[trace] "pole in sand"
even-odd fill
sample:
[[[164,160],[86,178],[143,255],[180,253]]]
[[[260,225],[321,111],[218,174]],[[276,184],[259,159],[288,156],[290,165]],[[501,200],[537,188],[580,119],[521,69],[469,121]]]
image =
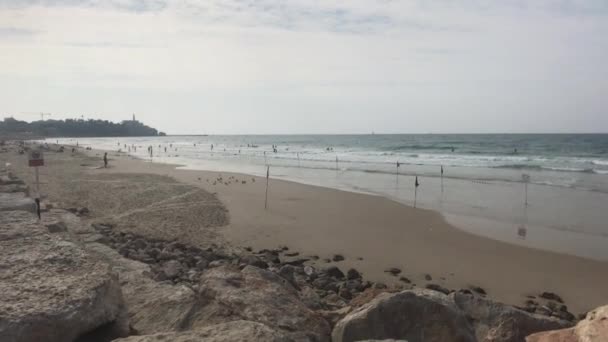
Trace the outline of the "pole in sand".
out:
[[[396,183],[398,187],[399,175],[399,171],[400,163],[401,162],[397,161],[396,166]]]
[[[415,180],[415,193],[414,204],[414,208],[416,208],[417,200],[417,189],[420,184],[418,181],[418,177],[416,175]]]
[[[299,152],[297,152],[298,166],[298,167],[302,166],[300,164],[300,159]]]
[[[522,174],[522,181],[524,182],[525,192],[524,205],[527,206],[528,206],[528,184],[530,180],[530,175],[526,174]]]
[[[38,218],[41,219],[40,200],[41,196],[40,194],[39,171],[39,167],[44,165],[44,161],[43,156],[41,151],[36,151],[32,150],[29,156],[28,165],[35,168],[36,193],[35,202],[37,206],[37,210]]]
[[[443,165],[441,165],[441,191],[443,194],[443,178],[444,170]]]
[[[266,153],[266,151],[263,152],[264,154],[265,165],[268,165]]]
[[[338,170],[338,159],[337,155],[335,160],[336,164],[336,170]]]
[[[269,166],[267,166],[267,174],[266,179],[267,179],[265,195],[265,211],[267,208],[268,193],[269,179]]]

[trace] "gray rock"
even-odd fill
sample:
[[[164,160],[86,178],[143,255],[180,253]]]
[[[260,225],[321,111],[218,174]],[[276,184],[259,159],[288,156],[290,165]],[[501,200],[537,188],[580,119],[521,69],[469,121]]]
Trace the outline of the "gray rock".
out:
[[[32,213],[36,213],[37,209],[36,204],[33,199],[29,198],[23,193],[0,193],[0,212],[5,211],[14,211],[18,210],[27,211]]]
[[[192,289],[182,285],[176,285],[162,284],[149,278],[151,271],[150,266],[140,262],[124,258],[116,251],[105,245],[97,243],[87,245],[87,249],[93,251],[107,260],[119,276],[120,282],[126,303],[131,326],[140,334],[151,334],[163,332],[179,331],[187,328],[189,324],[189,318],[197,308],[203,306],[197,299]]]
[[[589,312],[586,317],[582,320],[573,328],[556,330],[536,333],[531,335],[526,338],[526,342],[584,342],[605,342],[608,335],[608,306],[602,306]]]
[[[337,267],[335,266],[331,266],[327,268],[325,268],[322,272],[322,273],[330,277],[333,277],[337,279],[344,279],[345,277],[344,273]]]
[[[67,230],[67,226],[64,222],[60,221],[56,221],[54,222],[53,222],[45,224],[50,234],[51,233],[55,233],[66,232]]]
[[[0,311],[0,334],[3,342],[56,341],[71,341],[84,334],[107,324],[107,333],[116,337],[125,336],[128,332],[127,316],[122,294],[116,275],[112,272],[108,264],[93,256],[74,243],[64,240],[59,236],[46,233],[24,237],[13,235],[13,238],[0,241]],[[40,230],[46,230],[45,226],[40,226]],[[0,230],[4,230],[5,226],[0,226]]]
[[[329,341],[330,329],[328,324],[323,318],[306,307],[300,300],[297,291],[285,280],[272,272],[249,266],[240,271],[227,265],[206,271],[201,277],[199,291],[202,301],[207,304],[192,315],[192,329],[220,322],[224,322],[239,319],[244,319],[265,324],[271,328],[284,331],[288,336],[297,340],[324,341]]]
[[[346,279],[347,278],[348,280],[361,279],[362,277],[361,275],[356,269],[352,268],[347,271]]]
[[[183,268],[183,267],[179,261],[175,260],[171,260],[166,262],[163,264],[163,272],[167,278],[172,279],[177,277],[182,272]]]
[[[287,337],[285,333],[274,330],[263,324],[249,321],[238,320],[230,322],[217,324],[195,330],[182,332],[161,333],[152,335],[136,336],[115,340],[115,342],[166,342],[170,341],[175,342],[253,342],[294,342],[291,338]]]
[[[465,314],[473,319],[476,336],[479,341],[508,342],[518,342],[523,341],[527,335],[537,332],[570,327],[572,323],[554,318],[539,315],[526,312],[504,304],[491,301],[483,297],[459,292],[455,292],[449,295],[455,303]]]
[[[338,342],[356,341],[368,339],[404,339],[414,342],[472,342],[476,341],[473,329],[464,315],[447,296],[435,291],[416,289],[393,294],[384,293],[349,314],[337,323],[332,333],[333,341]]]
[[[246,255],[239,258],[242,263],[264,269],[268,268],[268,264],[257,257],[253,255]]]

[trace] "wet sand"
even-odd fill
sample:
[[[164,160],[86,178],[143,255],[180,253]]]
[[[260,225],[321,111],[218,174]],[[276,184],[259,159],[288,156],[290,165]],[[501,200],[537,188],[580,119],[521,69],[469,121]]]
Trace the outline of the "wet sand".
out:
[[[171,177],[182,183],[201,188],[215,194],[228,210],[229,224],[216,229],[223,239],[236,246],[248,246],[257,249],[286,246],[304,256],[319,256],[318,265],[328,265],[322,259],[342,254],[346,260],[334,263],[344,270],[354,266],[368,280],[399,283],[399,279],[385,272],[385,268],[396,267],[402,270],[402,274],[420,287],[428,283],[437,283],[452,289],[466,288],[471,285],[483,287],[492,298],[511,304],[521,305],[528,295],[536,295],[544,291],[554,292],[560,295],[573,313],[580,313],[608,302],[608,263],[521,247],[467,233],[448,224],[440,214],[432,210],[416,209],[385,198],[330,189],[271,179],[268,197],[268,210],[264,210],[265,179],[246,175],[176,169],[173,165],[151,163],[112,153],[109,169],[82,168],[76,158],[70,167],[80,168],[83,175],[90,172],[114,174],[152,174]],[[433,277],[431,281],[424,280],[427,274]],[[87,151],[92,157],[100,152]]]

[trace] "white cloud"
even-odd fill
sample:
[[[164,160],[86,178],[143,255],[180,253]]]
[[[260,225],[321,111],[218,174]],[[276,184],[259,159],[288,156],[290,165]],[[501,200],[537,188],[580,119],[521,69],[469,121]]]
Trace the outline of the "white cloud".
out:
[[[571,115],[578,115],[580,123],[571,130],[608,129],[608,120],[598,116],[608,103],[602,94],[608,91],[608,69],[604,64],[608,57],[608,3],[603,1],[483,1],[479,0],[387,1],[226,0],[194,1],[0,1],[0,93],[12,95],[0,100],[0,113],[16,113],[22,111],[89,112],[112,118],[131,111],[169,131],[197,133],[198,127],[185,122],[201,122],[207,132],[308,132],[322,129],[314,118],[329,123],[322,130],[340,132],[368,132],[371,117],[377,131],[442,131],[567,130],[572,124]],[[548,125],[540,120],[525,128],[508,122],[534,115],[552,122]],[[244,122],[253,117],[266,124],[261,128]]]

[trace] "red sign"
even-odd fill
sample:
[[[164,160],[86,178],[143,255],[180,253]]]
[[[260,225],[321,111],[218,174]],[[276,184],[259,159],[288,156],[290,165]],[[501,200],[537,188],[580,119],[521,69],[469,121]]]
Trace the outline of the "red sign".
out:
[[[29,157],[29,166],[32,167],[44,166],[44,161],[43,157],[42,152],[38,151],[31,151]]]

